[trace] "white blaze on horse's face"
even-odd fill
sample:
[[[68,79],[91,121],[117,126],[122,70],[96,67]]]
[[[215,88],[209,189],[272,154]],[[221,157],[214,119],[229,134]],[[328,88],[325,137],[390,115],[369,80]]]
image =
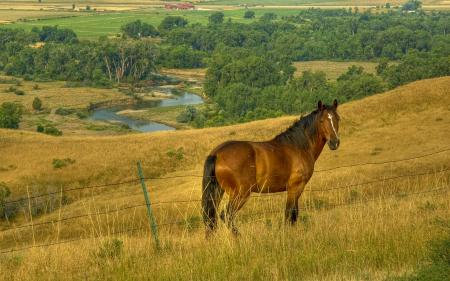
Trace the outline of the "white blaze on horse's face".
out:
[[[327,113],[328,117],[329,121],[330,119],[330,124],[334,134],[334,138],[331,137],[329,141],[328,142],[330,149],[335,150],[339,147],[340,142],[338,133],[336,129],[335,123],[333,121],[333,116],[331,113]]]
[[[331,114],[329,112],[328,114],[328,119],[329,119],[334,133],[336,138],[339,139],[339,137],[334,125],[333,120],[333,118]]]

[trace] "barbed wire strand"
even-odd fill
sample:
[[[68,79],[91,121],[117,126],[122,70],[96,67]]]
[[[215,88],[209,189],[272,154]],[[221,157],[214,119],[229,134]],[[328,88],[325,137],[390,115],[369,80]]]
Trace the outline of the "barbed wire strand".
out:
[[[76,219],[84,217],[102,215],[119,212],[121,211],[139,207],[146,206],[145,202],[144,204],[135,205],[131,206],[127,206],[116,209],[115,209],[93,213],[82,214],[55,220],[51,220],[32,224],[28,224],[24,225],[16,226],[0,230],[1,231],[15,230],[29,227],[33,227],[62,222]]]
[[[347,165],[340,166],[327,169],[317,170],[313,172],[317,173],[334,170],[344,168],[360,166],[373,165],[385,164],[399,162],[422,158],[441,153],[446,152],[450,150],[450,148],[446,148],[441,150],[432,152],[430,153],[412,157],[402,159],[390,160],[382,162],[372,162],[362,163]],[[102,188],[111,186],[115,186],[133,183],[137,183],[141,180],[139,178],[113,183],[109,183],[103,184],[86,186],[66,189],[62,192],[70,192],[80,190],[98,188]],[[3,202],[7,204],[17,203],[22,201],[34,199],[52,195],[60,194],[60,191],[51,192],[37,195],[29,197],[25,197],[10,201]],[[170,179],[191,177],[195,177],[202,178],[204,175],[181,175],[177,176],[151,177],[144,177],[143,180],[155,180]]]
[[[367,199],[363,201],[342,203],[333,205],[332,208],[325,208],[328,210],[338,207],[348,205],[365,203],[370,201],[390,199],[390,198],[400,196],[403,198],[408,196],[427,193],[445,190],[447,192],[449,191],[447,187],[442,187],[429,190],[417,192],[409,193],[397,193],[386,197],[382,197]],[[0,254],[4,254],[27,250],[29,249],[46,247],[78,241],[89,239],[93,239],[93,237],[81,237],[77,238],[49,243],[46,244],[32,245],[25,247],[13,249],[8,250],[0,251]],[[110,233],[110,235],[115,235],[128,233],[143,229],[148,226],[143,226],[127,230],[118,231]],[[158,224],[159,227],[167,226],[168,225],[181,224],[187,220]],[[280,211],[268,211],[270,212],[254,213],[249,215],[275,213]],[[94,237],[95,238],[101,238],[105,236],[103,236]],[[252,223],[257,220],[253,220]],[[199,228],[200,226],[194,227]]]
[[[146,203],[130,206],[126,206],[121,208],[105,211],[94,213],[90,213],[68,217],[57,220],[53,220],[24,225],[17,226],[4,229],[0,230],[2,231],[15,230],[30,227],[34,227],[39,226],[72,220],[84,217],[109,214],[133,208],[136,208],[146,206]],[[366,182],[359,183],[348,185],[339,186],[326,189],[306,190],[312,192],[321,192],[334,190],[346,188],[371,184],[384,181],[393,180],[406,177],[411,177],[434,174],[442,173],[450,170],[450,167],[440,171],[433,171],[421,173],[402,175],[396,176],[389,178],[384,178]],[[168,204],[187,203],[201,202],[201,199],[191,199],[187,200],[165,201],[154,202],[149,205],[155,206]],[[251,198],[262,199],[275,196],[286,195],[284,192],[282,193],[268,194],[252,196]]]
[[[80,237],[72,239],[55,242],[49,243],[44,244],[32,245],[25,247],[1,251],[0,254],[4,254],[11,253],[19,251],[22,251],[34,248],[39,248],[46,247],[63,244],[79,241],[83,240],[99,238],[103,238],[106,236],[98,236],[96,237]],[[109,234],[111,235],[115,235],[128,233],[132,232],[146,228],[146,226],[141,226],[143,227],[139,227],[131,229],[113,232]]]

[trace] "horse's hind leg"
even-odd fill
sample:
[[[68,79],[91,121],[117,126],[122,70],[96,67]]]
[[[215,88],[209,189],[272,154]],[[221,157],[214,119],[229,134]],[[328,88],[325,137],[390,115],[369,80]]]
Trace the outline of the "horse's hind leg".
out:
[[[230,197],[230,199],[227,205],[225,213],[222,210],[221,217],[224,221],[225,221],[227,226],[235,236],[239,235],[239,232],[237,228],[234,223],[234,220],[236,216],[236,214],[248,200],[249,198],[250,193],[242,195],[242,194],[236,196]]]

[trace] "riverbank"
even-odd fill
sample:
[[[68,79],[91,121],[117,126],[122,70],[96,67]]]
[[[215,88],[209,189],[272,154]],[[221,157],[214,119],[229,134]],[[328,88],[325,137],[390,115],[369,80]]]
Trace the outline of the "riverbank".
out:
[[[185,123],[181,123],[176,120],[177,116],[183,112],[186,106],[184,105],[180,105],[178,106],[162,107],[158,107],[150,109],[130,110],[125,110],[117,112],[117,114],[125,116],[143,121],[151,122],[155,122],[167,125],[179,130],[193,128]],[[193,106],[198,106],[197,104]]]

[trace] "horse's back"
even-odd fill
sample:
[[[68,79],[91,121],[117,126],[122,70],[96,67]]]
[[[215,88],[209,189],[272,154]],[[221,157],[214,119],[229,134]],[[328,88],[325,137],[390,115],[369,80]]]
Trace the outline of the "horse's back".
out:
[[[272,192],[285,191],[287,183],[291,177],[292,173],[292,166],[295,161],[289,156],[288,148],[283,146],[277,145],[271,142],[228,141],[218,146],[211,154],[216,156],[216,176],[219,182],[224,188],[228,192],[237,187],[248,189],[254,192]]]

